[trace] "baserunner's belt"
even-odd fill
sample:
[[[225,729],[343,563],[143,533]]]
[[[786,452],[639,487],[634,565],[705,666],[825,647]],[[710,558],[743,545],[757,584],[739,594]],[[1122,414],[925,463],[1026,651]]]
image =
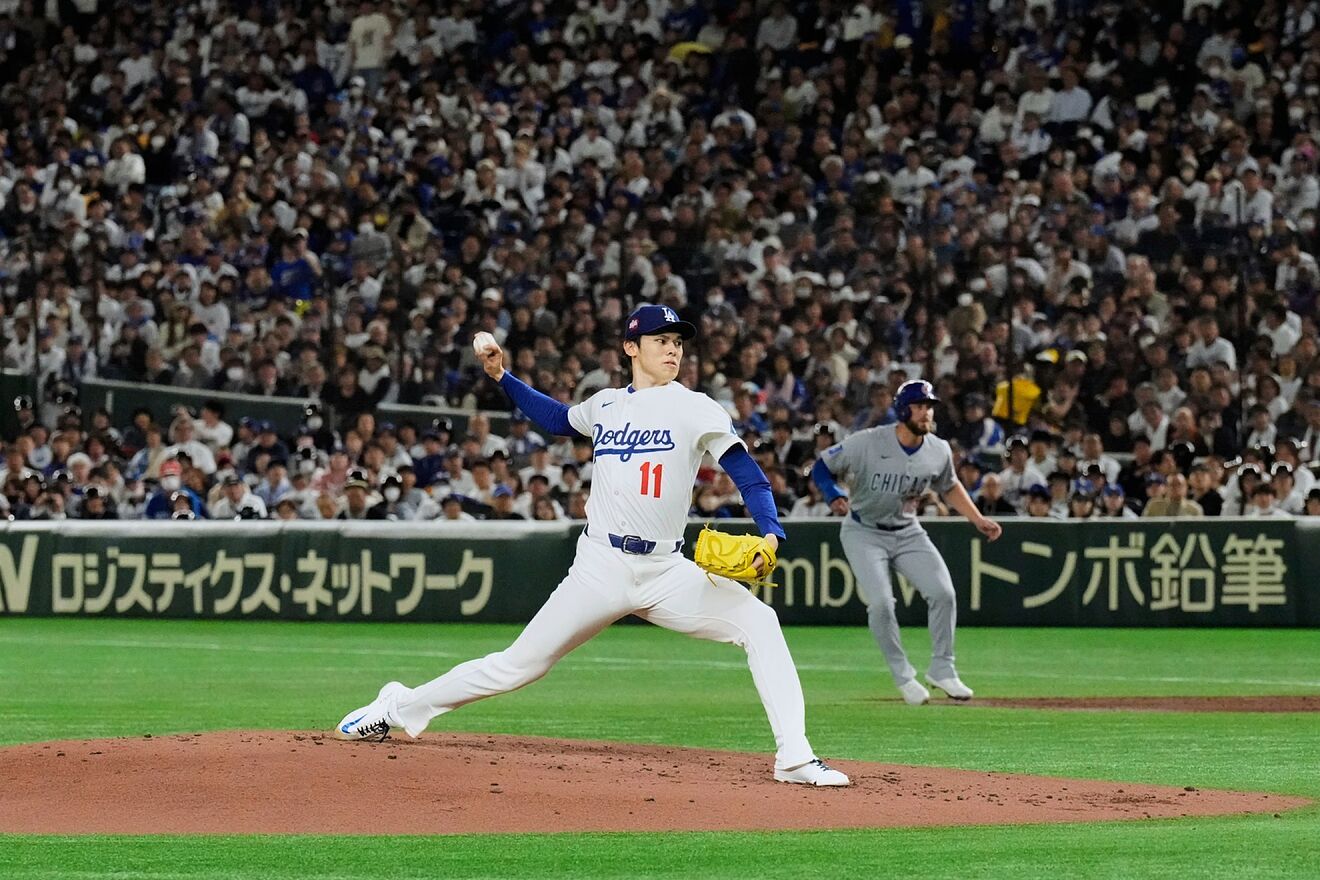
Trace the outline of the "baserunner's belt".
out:
[[[887,532],[896,532],[906,529],[916,521],[910,521],[901,525],[893,526],[879,524],[875,524],[866,522],[855,512],[850,511],[849,514],[854,521],[864,526]]]

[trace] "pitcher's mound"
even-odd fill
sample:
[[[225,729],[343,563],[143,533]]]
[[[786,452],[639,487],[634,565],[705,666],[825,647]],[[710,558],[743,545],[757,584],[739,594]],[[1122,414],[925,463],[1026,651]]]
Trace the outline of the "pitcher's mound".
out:
[[[0,778],[6,781],[0,804],[0,832],[158,834],[222,833],[329,834],[434,834],[526,832],[808,829],[1086,821],[1281,811],[1310,803],[1297,797],[1050,778],[845,761],[831,762],[853,778],[850,789],[818,789],[772,782],[772,756],[668,747],[486,735],[430,734],[415,742],[343,743],[314,733],[271,732],[223,733],[31,744],[0,749]]]

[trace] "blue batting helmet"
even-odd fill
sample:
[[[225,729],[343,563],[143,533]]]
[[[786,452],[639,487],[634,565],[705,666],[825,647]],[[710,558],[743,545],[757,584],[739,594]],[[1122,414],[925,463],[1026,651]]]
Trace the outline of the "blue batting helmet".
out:
[[[896,415],[900,422],[907,422],[911,417],[911,405],[923,403],[933,404],[939,401],[930,382],[922,380],[913,380],[904,383],[898,390],[894,398],[894,406]]]

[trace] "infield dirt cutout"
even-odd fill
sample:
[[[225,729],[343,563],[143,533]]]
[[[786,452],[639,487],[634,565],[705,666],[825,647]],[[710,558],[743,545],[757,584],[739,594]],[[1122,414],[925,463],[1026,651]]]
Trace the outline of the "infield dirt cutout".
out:
[[[200,834],[205,833],[327,834],[433,834],[543,832],[827,829],[1067,822],[1278,812],[1310,803],[1298,797],[832,760],[854,783],[845,789],[817,789],[771,781],[771,755],[628,744],[469,734],[426,734],[420,740],[346,744],[319,733],[258,731],[38,743],[0,749],[0,776],[7,785],[0,803],[0,833]]]

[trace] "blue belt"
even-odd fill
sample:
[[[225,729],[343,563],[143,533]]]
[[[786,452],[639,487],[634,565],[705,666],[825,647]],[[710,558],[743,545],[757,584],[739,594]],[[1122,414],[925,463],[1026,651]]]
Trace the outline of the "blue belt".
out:
[[[610,533],[608,537],[611,546],[626,554],[635,555],[649,555],[656,552],[658,544],[654,541],[646,540],[634,535],[621,536]],[[673,552],[677,552],[681,550],[685,540],[679,539],[674,543]],[[664,548],[669,547],[666,541]],[[584,529],[584,535],[588,531]],[[665,552],[669,552],[666,548]]]
[[[903,530],[912,525],[912,521],[901,525],[893,526],[867,523],[860,518],[857,513],[850,511],[849,514],[852,519],[858,523],[864,526],[887,532],[895,532]]]

